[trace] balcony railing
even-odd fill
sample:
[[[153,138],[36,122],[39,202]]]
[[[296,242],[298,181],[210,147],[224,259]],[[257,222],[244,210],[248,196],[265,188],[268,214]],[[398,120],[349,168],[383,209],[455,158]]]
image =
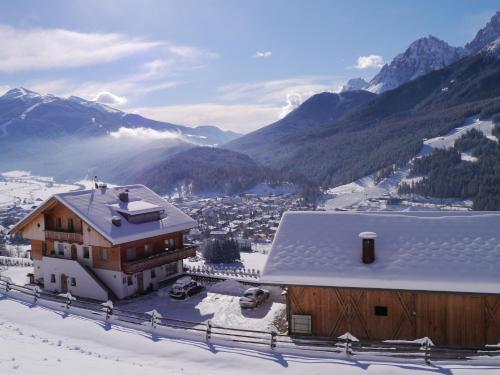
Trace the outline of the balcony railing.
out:
[[[52,240],[70,242],[83,242],[83,234],[79,233],[70,232],[66,232],[50,230],[45,230],[45,239],[48,240]]]
[[[145,258],[138,259],[122,263],[122,271],[129,274],[139,272],[156,267],[157,267],[180,260],[186,258],[195,256],[197,247],[193,245],[185,245],[184,247],[179,249],[171,250]]]

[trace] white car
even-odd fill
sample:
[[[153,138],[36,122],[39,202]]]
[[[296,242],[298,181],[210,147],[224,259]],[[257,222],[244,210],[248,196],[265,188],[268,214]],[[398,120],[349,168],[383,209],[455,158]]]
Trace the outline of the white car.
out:
[[[270,294],[268,290],[263,289],[254,287],[248,289],[244,292],[242,297],[240,297],[239,303],[241,308],[254,308],[258,306],[262,303],[269,298]]]

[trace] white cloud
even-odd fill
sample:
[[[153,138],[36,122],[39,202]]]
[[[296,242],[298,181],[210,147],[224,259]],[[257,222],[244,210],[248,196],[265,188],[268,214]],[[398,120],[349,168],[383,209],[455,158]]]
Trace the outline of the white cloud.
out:
[[[297,93],[290,93],[289,95],[288,93],[286,100],[286,104],[282,109],[280,116],[280,117],[284,117],[302,104],[303,100],[301,95]]]
[[[257,51],[254,56],[255,57],[256,57],[260,58],[265,57],[263,58],[272,56],[272,52],[270,51]]]
[[[225,129],[243,133],[255,130],[258,128],[278,120],[281,112],[281,106],[277,106],[262,104],[229,104],[201,103],[199,104],[193,104],[166,106],[137,108],[132,111],[152,119],[191,126],[206,125],[215,125]]]
[[[128,101],[125,97],[121,97],[110,92],[105,91],[103,92],[99,92],[97,95],[93,100],[97,102],[109,105],[115,105],[119,106],[124,104]]]
[[[174,139],[183,139],[182,135],[178,133],[167,131],[160,131],[148,128],[139,127],[135,128],[120,127],[118,130],[109,134],[112,137],[118,139],[124,139],[147,140],[151,140]]]
[[[362,56],[358,57],[357,62],[355,68],[360,69],[377,68],[381,68],[384,64],[384,60],[382,56],[378,55],[370,54],[372,55]]]
[[[2,37],[0,41],[0,72],[13,72],[27,70],[41,70],[61,68],[70,68],[105,63],[148,51],[164,45],[162,42],[144,40],[136,38],[130,38],[124,35],[113,33],[100,34],[96,33],[84,33],[61,29],[34,28],[28,29],[22,29],[0,24],[0,33]]]
[[[219,95],[218,99],[229,101],[243,101],[253,103],[272,105],[280,108],[278,115],[273,121],[287,114],[311,96],[318,93],[327,91],[331,92],[337,90],[341,81],[339,78],[330,76],[313,76],[309,77],[300,77],[281,80],[231,84],[222,86],[218,89]],[[262,126],[267,124],[260,124]]]
[[[10,88],[8,85],[0,85],[0,96],[6,93]]]

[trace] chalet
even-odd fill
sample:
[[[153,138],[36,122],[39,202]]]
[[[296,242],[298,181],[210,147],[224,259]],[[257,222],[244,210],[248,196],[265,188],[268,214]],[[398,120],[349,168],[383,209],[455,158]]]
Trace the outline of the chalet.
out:
[[[63,293],[68,291],[74,295],[94,299],[123,298],[158,286],[161,281],[183,272],[183,259],[196,255],[195,248],[183,243],[183,234],[196,226],[196,222],[188,216],[143,185],[137,185],[109,188],[103,183],[94,189],[57,194],[48,199],[9,230],[31,240],[35,282],[42,284],[45,290]]]
[[[468,212],[406,212],[398,213],[384,212],[370,213],[348,212],[288,212],[283,216],[261,278],[262,283],[281,285],[287,289],[287,313],[290,335],[337,336],[349,332],[361,340],[411,340],[428,337],[437,345],[476,347],[500,343],[500,213]]]

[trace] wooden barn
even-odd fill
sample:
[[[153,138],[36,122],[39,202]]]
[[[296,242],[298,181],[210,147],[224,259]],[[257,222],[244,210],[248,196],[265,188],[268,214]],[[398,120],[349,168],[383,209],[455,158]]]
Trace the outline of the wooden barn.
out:
[[[437,345],[477,347],[500,343],[500,213],[454,212],[357,213],[353,212],[289,212],[283,216],[261,279],[264,283],[280,285],[287,289],[287,314],[290,334],[337,337],[347,332],[362,340],[412,340],[428,337]]]

